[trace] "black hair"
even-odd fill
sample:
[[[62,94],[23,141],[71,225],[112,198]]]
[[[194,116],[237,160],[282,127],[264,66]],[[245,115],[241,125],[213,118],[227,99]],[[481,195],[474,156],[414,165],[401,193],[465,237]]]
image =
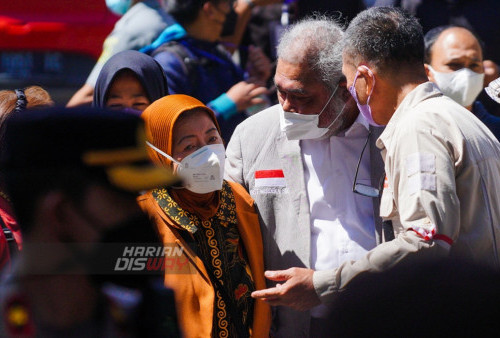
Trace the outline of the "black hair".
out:
[[[410,65],[423,64],[424,56],[424,47],[423,30],[417,19],[405,11],[401,9],[393,7],[373,7],[358,14],[352,21],[346,31],[344,43],[344,51],[355,59],[361,58],[374,64],[375,67],[389,71],[397,71],[398,66],[403,65]]]
[[[435,27],[430,30],[425,34],[424,39],[425,50],[424,55],[424,63],[431,64],[431,58],[432,48],[435,43],[441,34],[446,30],[453,28],[462,28],[468,30],[476,39],[479,43],[481,50],[484,50],[483,42],[480,39],[473,31],[466,27],[458,25],[444,25]]]
[[[233,2],[232,0],[168,0],[166,7],[167,12],[172,15],[177,22],[184,26],[189,24],[195,21],[199,13],[203,6],[207,2],[211,2],[216,4],[228,1]]]

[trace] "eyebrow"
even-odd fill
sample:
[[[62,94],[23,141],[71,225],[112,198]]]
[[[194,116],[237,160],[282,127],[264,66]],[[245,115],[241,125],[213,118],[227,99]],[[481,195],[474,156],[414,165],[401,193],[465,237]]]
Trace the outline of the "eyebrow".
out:
[[[209,128],[211,129],[207,130],[205,134],[207,135],[208,134],[214,131],[217,131],[217,128],[213,127],[214,128]]]
[[[297,89],[287,89],[286,92],[292,93],[296,94],[307,95],[307,91],[305,89],[301,88]],[[283,91],[281,86],[280,86],[274,82],[274,84],[278,91]]]
[[[453,56],[449,59],[445,61],[448,63],[453,62],[462,61],[465,56]],[[473,57],[475,58],[471,58],[471,60],[477,62],[481,62],[479,57]]]
[[[187,135],[183,137],[177,142],[178,145],[182,143],[185,140],[190,138],[194,138],[197,136],[193,135]],[[211,128],[205,132],[205,135],[207,135],[213,132],[213,131],[217,131],[217,128],[213,127],[214,128]]]

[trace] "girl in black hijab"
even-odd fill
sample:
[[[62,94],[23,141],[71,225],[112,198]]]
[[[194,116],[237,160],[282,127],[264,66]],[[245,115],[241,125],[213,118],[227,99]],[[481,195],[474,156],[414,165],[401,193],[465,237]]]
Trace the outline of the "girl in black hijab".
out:
[[[133,109],[141,112],[151,103],[164,96],[168,95],[167,81],[162,68],[153,58],[148,55],[133,50],[129,50],[118,53],[110,58],[103,67],[98,77],[94,93],[93,106],[102,107],[107,107],[111,109]]]

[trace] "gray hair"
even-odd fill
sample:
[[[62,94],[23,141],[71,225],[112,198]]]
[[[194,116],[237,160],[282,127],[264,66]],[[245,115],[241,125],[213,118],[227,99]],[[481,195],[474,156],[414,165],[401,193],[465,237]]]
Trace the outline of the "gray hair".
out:
[[[306,18],[289,27],[283,34],[277,47],[277,52],[278,58],[291,63],[299,63],[306,62],[312,70],[318,74],[318,78],[329,88],[333,90],[337,85],[342,76],[342,48],[343,28],[335,21],[325,16],[315,16]]]
[[[379,69],[397,71],[400,65],[407,64],[423,64],[424,54],[424,42],[422,28],[417,19],[401,9],[393,7],[373,7],[358,14],[350,23],[345,33],[344,44],[344,53],[351,57],[355,67],[362,61],[370,62]]]

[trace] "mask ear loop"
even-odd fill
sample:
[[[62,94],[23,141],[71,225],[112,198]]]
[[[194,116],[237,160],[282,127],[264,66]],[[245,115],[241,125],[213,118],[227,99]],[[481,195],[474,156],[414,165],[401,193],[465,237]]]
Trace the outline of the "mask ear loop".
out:
[[[347,102],[346,102],[341,110],[341,111],[334,120],[334,121],[330,123],[330,125],[325,129],[329,129],[342,115],[344,111],[347,104]]]
[[[327,102],[324,106],[322,110],[318,115],[318,117],[321,116],[321,115],[325,110],[328,105],[331,101],[336,92],[339,87],[339,85],[337,85],[337,86],[329,98]]]
[[[173,158],[169,155],[164,152],[156,147],[152,144],[150,142],[146,141],[145,143],[150,147],[161,155],[174,162],[178,164],[179,165],[181,165],[181,163]]]
[[[341,110],[341,111],[334,120],[335,121],[332,121],[328,127],[325,128],[328,129],[340,118],[340,117],[343,113],[347,104],[347,102],[346,102]],[[328,105],[335,94],[339,87],[339,85],[338,84],[336,88],[330,97],[328,101],[320,114],[318,114],[318,117],[322,114],[326,107]],[[357,78],[357,73],[356,76]]]

